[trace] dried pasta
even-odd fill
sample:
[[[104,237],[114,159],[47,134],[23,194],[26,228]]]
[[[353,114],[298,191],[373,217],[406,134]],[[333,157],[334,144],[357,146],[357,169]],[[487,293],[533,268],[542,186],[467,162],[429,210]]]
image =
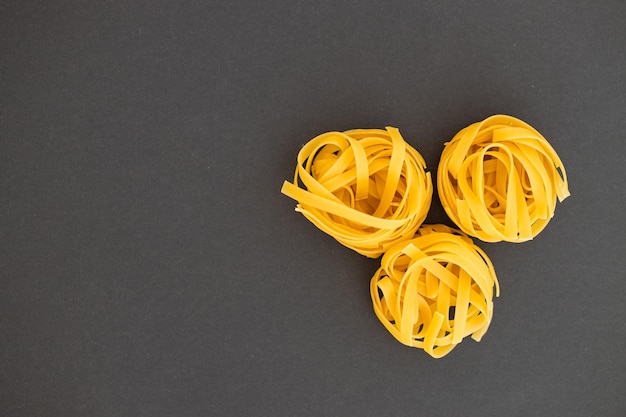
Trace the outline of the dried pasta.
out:
[[[361,129],[342,132],[329,132],[318,136],[305,144],[299,153],[293,183],[285,181],[281,191],[298,202],[296,209],[316,226],[333,237],[342,244],[366,256],[374,258],[379,256],[392,244],[412,238],[415,232],[426,217],[432,198],[432,182],[430,173],[425,172],[426,165],[421,155],[404,141],[397,128],[389,127],[385,129]]]
[[[443,357],[467,336],[471,336],[475,341],[480,341],[487,330],[492,320],[494,287],[499,296],[499,286],[492,263],[484,252],[474,244],[471,239],[460,232],[445,225],[423,225],[413,239],[393,245],[382,257],[381,266],[372,278],[370,288],[375,314],[391,334],[400,342],[408,346],[421,348],[435,358]]]
[[[562,163],[554,149],[540,133],[528,124],[514,117],[503,115],[495,115],[462,129],[444,148],[438,168],[437,181],[439,196],[445,211],[458,227],[466,233],[487,242],[507,241],[520,242],[530,240],[543,230],[554,214],[557,199],[562,202],[569,194],[566,174]]]

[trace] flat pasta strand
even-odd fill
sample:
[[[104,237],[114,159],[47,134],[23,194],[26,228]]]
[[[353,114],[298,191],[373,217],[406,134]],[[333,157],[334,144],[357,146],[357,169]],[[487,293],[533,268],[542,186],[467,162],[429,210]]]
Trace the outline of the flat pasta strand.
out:
[[[519,119],[505,115],[495,115],[465,128],[455,135],[453,139],[445,145],[438,168],[437,181],[439,196],[446,213],[463,232],[487,242],[507,241],[520,242],[531,240],[544,229],[554,214],[557,199],[562,202],[569,194],[566,172],[557,154],[545,138],[535,129]]]
[[[490,325],[493,313],[493,295],[499,296],[499,284],[492,264],[486,254],[461,232],[444,225],[423,225],[412,239],[395,244],[382,257],[381,266],[372,278],[370,288],[374,312],[381,322],[398,341],[408,346],[424,349],[431,357],[440,358],[447,354],[466,337],[470,336],[476,341],[480,341]]]
[[[305,144],[299,153],[293,182],[284,181],[281,192],[297,201],[296,211],[300,212],[317,227],[333,237],[342,244],[368,257],[377,258],[390,246],[400,241],[411,239],[426,217],[432,198],[432,181],[424,160],[418,152],[404,141],[397,128],[388,127],[384,129],[360,129],[341,132],[329,132],[318,136]]]

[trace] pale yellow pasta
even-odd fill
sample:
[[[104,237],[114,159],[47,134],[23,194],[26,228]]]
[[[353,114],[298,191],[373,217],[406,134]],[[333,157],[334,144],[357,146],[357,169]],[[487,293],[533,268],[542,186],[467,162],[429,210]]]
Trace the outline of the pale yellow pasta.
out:
[[[467,336],[479,342],[487,330],[492,319],[494,290],[499,296],[499,287],[493,266],[486,254],[461,232],[444,225],[423,225],[413,239],[399,243],[389,248],[382,258],[381,266],[372,278],[370,288],[375,314],[391,334],[400,342],[408,346],[421,348],[435,358],[443,357]]]
[[[324,133],[306,143],[299,153],[293,183],[285,181],[281,191],[298,202],[296,209],[320,229],[333,237],[342,244],[368,257],[378,257],[392,244],[412,238],[415,232],[426,217],[432,198],[432,180],[421,155],[405,142],[396,128],[388,127],[384,130],[376,129],[364,129]]]
[[[544,229],[554,214],[557,198],[562,202],[569,194],[566,174],[562,163],[555,151],[541,134],[525,122],[510,116],[496,115],[464,128],[445,146],[439,164],[437,176],[438,192],[444,209],[457,226],[466,233],[487,242],[507,241],[512,242],[523,242],[531,239]]]

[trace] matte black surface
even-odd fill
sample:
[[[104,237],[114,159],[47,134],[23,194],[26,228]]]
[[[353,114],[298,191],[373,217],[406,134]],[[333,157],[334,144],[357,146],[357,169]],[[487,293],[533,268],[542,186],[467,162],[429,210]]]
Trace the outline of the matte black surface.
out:
[[[2,1],[0,8],[0,416],[619,416],[626,415],[625,226],[626,86],[626,4],[622,1],[492,1],[468,4],[461,2],[217,1]],[[397,343],[374,317],[367,284],[378,263],[345,249],[293,211],[295,203],[279,193],[283,179],[291,179],[299,147],[320,132],[393,125],[423,154],[434,173],[443,144],[462,128],[495,113],[512,114],[530,123],[546,136],[562,158],[570,178],[571,197],[557,207],[554,219],[536,240],[522,244],[482,244],[494,262],[502,287],[490,330],[480,344],[468,339],[441,361]],[[449,223],[436,198],[427,221]]]

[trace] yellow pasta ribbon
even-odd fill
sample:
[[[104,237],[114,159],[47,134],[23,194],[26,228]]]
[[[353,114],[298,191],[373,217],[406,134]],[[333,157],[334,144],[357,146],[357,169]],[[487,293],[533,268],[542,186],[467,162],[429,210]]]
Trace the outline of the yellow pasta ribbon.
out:
[[[424,159],[417,151],[405,142],[397,128],[387,126],[386,129],[360,129],[341,132],[329,132],[318,136],[303,146],[299,153],[293,182],[284,181],[281,192],[297,201],[296,211],[300,212],[321,230],[332,236],[342,244],[368,257],[377,258],[391,245],[400,241],[410,239],[426,217],[432,198],[432,182],[430,173],[425,172],[426,166]]]
[[[494,286],[498,297],[499,287],[493,266],[486,254],[461,232],[444,225],[422,225],[413,239],[393,245],[382,257],[381,266],[371,280],[370,290],[375,314],[391,334],[400,342],[408,346],[421,348],[434,358],[442,358],[467,336],[479,342],[486,332],[492,319]]]
[[[530,240],[542,231],[554,214],[557,199],[562,202],[569,195],[566,172],[556,152],[542,135],[527,123],[508,115],[495,115],[471,125],[458,132],[450,142],[445,145],[438,168],[437,181],[439,196],[446,213],[463,232],[487,242],[507,241],[520,242]]]

